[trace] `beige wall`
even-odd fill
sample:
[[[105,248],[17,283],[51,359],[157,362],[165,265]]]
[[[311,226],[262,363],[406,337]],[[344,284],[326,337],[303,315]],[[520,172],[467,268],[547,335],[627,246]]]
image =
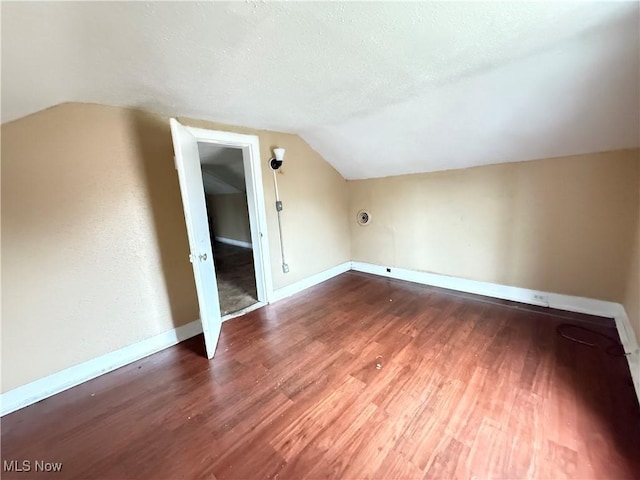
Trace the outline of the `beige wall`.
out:
[[[135,110],[84,104],[63,104],[2,126],[2,392],[197,319],[198,311],[167,119]],[[622,301],[638,329],[639,166],[637,150],[475,168],[466,170],[347,182],[298,136],[183,119],[184,124],[259,135],[274,287],[279,288],[350,259],[607,300]],[[285,164],[277,175],[283,204],[283,231],[290,274],[281,273],[272,175],[265,162],[276,145],[287,149]],[[354,213],[364,207],[372,209],[373,223],[368,227],[357,227]]]
[[[386,266],[404,268],[508,285],[620,302],[623,298],[633,235],[637,224],[639,179],[638,149],[490,166],[428,174],[419,174],[349,182],[352,259]],[[355,223],[356,212],[363,207],[372,210],[371,226],[361,227]]]
[[[348,210],[348,196],[347,183],[337,171],[327,163],[297,135],[253,129],[179,117],[180,122],[189,126],[259,135],[263,180],[266,202],[272,272],[275,288],[279,288],[305,278],[312,274],[350,260],[350,237],[347,214]],[[282,213],[282,226],[286,259],[290,267],[290,274],[282,273],[275,206],[275,194],[272,171],[268,168],[267,160],[272,157],[272,150],[276,147],[286,148],[285,163],[277,172],[279,192],[284,206]]]
[[[248,243],[252,242],[246,193],[239,194],[207,195],[207,208],[211,223],[212,230],[215,236],[239,241]]]
[[[167,119],[129,109],[83,104],[63,104],[2,126],[2,392],[197,319],[198,311],[183,215]],[[265,168],[270,146],[287,147],[287,158],[279,187],[285,204],[284,221],[291,273],[286,276],[280,273],[274,208],[268,208],[268,231],[276,289],[350,259],[346,181],[298,136],[260,130],[261,153]],[[263,170],[267,207],[274,203],[271,171]],[[312,257],[306,255],[309,251],[324,252]]]

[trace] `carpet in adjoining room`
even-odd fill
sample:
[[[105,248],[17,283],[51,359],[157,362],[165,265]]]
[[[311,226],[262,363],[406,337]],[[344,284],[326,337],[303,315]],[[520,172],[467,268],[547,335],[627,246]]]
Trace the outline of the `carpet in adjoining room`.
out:
[[[243,309],[257,302],[257,294],[252,250],[214,241],[213,250],[220,303],[221,315],[226,315]]]

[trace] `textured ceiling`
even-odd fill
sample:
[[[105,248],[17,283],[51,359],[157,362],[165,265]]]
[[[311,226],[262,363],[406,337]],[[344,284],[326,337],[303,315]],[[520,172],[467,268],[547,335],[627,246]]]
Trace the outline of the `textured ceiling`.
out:
[[[78,101],[138,107],[155,112],[298,133],[346,178],[363,178],[549,157],[638,146],[640,87],[638,2],[462,3],[315,3],[299,2],[277,3],[2,3],[2,122],[63,102]]]

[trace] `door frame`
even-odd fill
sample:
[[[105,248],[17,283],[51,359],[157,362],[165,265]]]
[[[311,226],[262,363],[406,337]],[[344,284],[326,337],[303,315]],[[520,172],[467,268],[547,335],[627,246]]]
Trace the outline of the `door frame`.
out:
[[[197,142],[214,144],[222,147],[241,148],[243,155],[243,161],[252,245],[258,302],[265,303],[270,303],[273,295],[273,287],[268,237],[266,209],[264,191],[262,180],[262,168],[260,154],[259,136],[243,134],[185,126],[186,129],[196,138]]]

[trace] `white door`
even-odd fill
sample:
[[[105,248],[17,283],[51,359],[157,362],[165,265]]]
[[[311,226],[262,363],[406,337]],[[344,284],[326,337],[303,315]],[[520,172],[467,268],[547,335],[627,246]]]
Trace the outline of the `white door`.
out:
[[[175,154],[175,162],[178,173],[188,235],[190,248],[190,259],[192,263],[207,354],[208,358],[213,358],[221,329],[221,319],[218,292],[214,266],[207,214],[199,153],[196,138],[182,125],[176,120],[172,118],[170,124]]]

